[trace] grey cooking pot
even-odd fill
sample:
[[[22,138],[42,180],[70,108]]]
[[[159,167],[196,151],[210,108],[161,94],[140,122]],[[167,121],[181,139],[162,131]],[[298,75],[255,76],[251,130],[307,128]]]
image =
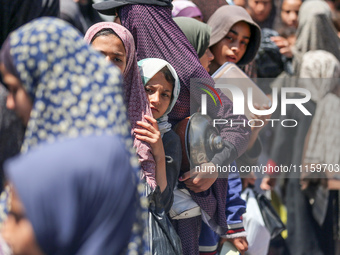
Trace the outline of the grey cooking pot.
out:
[[[191,116],[181,121],[175,128],[175,132],[180,136],[182,145],[182,164],[181,171],[184,172],[188,171],[196,166],[200,165],[207,162],[211,161],[215,154],[223,149],[223,142],[216,127],[213,126],[212,120],[209,116],[205,115],[201,115],[200,113],[196,113]]]

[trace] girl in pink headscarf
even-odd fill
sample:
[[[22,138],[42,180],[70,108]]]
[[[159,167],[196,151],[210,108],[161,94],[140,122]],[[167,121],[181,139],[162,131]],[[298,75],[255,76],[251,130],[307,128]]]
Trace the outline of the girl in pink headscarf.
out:
[[[141,167],[148,183],[153,190],[156,186],[155,162],[151,152],[151,148],[149,144],[139,140],[134,137],[134,129],[138,127],[136,123],[138,121],[147,121],[144,116],[147,115],[152,117],[152,113],[144,89],[137,64],[134,40],[131,34],[127,29],[120,25],[112,22],[100,22],[90,27],[86,33],[84,38],[87,43],[92,44],[93,47],[104,54],[108,60],[112,62],[118,66],[122,72],[124,77],[124,92],[125,100],[128,110],[128,114],[132,127],[132,134],[134,138],[134,147],[135,147],[141,163]]]

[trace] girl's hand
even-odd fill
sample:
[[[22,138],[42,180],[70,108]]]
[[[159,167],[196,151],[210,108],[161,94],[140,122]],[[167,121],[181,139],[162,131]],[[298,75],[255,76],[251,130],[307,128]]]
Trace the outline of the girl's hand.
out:
[[[204,163],[200,165],[200,170],[196,172],[196,168],[191,170],[191,171],[184,173],[179,179],[179,181],[184,182],[187,188],[191,190],[196,193],[197,193],[208,190],[213,184],[216,180],[218,176],[218,173],[214,164],[210,162],[208,163]]]
[[[137,125],[141,126],[143,129],[135,128],[134,130],[136,138],[142,141],[149,143],[152,149],[156,164],[156,180],[157,184],[160,188],[161,192],[163,192],[167,186],[166,168],[165,155],[161,134],[158,128],[157,121],[152,117],[148,116],[144,116],[151,124],[145,122],[137,121]]]
[[[151,124],[145,122],[139,121],[137,121],[137,124],[142,127],[144,128],[142,129],[136,128],[134,129],[135,135],[136,138],[142,141],[149,143],[152,149],[155,160],[159,157],[165,157],[164,149],[161,134],[158,128],[158,125],[156,120],[152,117],[146,115],[144,116]]]

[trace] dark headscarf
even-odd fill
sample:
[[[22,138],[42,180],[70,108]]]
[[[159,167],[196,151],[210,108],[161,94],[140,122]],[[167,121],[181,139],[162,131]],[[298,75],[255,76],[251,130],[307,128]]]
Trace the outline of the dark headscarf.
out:
[[[299,11],[299,23],[296,35],[296,44],[295,42],[293,65],[295,74],[299,76],[303,56],[307,51],[324,50],[330,52],[340,61],[340,40],[337,34],[331,19],[331,11],[328,5],[324,1],[318,0],[310,0],[303,3]]]
[[[192,18],[182,17],[177,17],[173,19],[183,32],[189,41],[196,51],[198,55],[200,59],[204,54],[209,45],[211,28],[206,24],[197,20]]]
[[[57,17],[59,14],[59,0],[0,0],[0,48],[3,43],[10,32],[13,31],[22,25],[38,17],[47,16],[52,16]]]
[[[8,178],[12,182],[25,209],[26,216],[32,224],[37,242],[45,254],[66,255],[122,254],[127,247],[131,236],[133,223],[136,218],[136,211],[138,207],[139,197],[137,191],[137,178],[135,174],[136,169],[131,166],[128,152],[123,149],[122,137],[118,136],[100,136],[80,137],[50,145],[46,144],[37,150],[33,150],[6,163],[5,168]]]
[[[88,3],[84,4],[82,4],[73,0],[60,0],[60,18],[68,22],[78,29],[82,34],[85,34],[88,28],[94,24],[98,22],[101,22],[102,20],[97,11],[92,8],[92,0],[88,1]]]
[[[247,64],[254,59],[257,53],[261,40],[261,31],[259,27],[252,19],[245,9],[241,7],[237,6],[231,6],[227,5],[219,8],[209,19],[207,24],[212,28],[210,40],[210,46],[213,46],[225,37],[233,25],[238,22],[243,21],[247,23],[250,27],[251,35],[247,49],[245,53],[242,57],[237,64],[242,66]]]

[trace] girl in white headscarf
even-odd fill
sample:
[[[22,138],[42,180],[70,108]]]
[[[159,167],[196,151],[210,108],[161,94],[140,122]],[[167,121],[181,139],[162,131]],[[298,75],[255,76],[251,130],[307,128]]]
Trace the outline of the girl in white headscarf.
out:
[[[138,62],[143,83],[149,102],[153,117],[145,116],[153,125],[143,122],[136,123],[145,129],[135,129],[136,137],[141,140],[147,142],[151,145],[156,164],[156,180],[161,192],[161,197],[166,213],[170,210],[173,200],[173,191],[179,174],[182,156],[180,139],[175,132],[171,130],[171,124],[169,123],[167,114],[170,113],[176,102],[180,91],[180,83],[176,71],[167,61],[156,58],[148,58]]]

